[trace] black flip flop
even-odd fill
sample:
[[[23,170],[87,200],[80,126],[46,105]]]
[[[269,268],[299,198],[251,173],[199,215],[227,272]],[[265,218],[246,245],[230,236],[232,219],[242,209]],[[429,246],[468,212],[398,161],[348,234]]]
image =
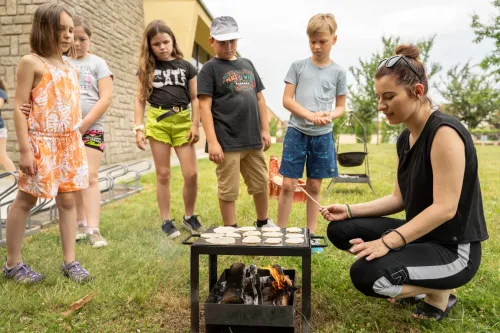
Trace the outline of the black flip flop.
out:
[[[454,294],[450,294],[447,307],[445,311],[442,310],[434,306],[424,302],[423,304],[417,307],[413,314],[417,316],[424,316],[429,319],[435,319],[435,321],[439,321],[448,315],[449,311],[457,304],[457,298]],[[420,318],[415,318],[418,319]]]

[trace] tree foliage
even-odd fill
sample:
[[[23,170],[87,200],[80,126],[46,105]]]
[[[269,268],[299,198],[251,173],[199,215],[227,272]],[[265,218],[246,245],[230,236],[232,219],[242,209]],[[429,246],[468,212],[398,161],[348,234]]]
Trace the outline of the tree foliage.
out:
[[[477,14],[473,15],[471,27],[474,29],[476,36],[475,43],[479,43],[485,39],[493,39],[495,43],[495,48],[492,53],[483,59],[481,63],[481,67],[485,70],[490,70],[496,75],[496,80],[500,80],[500,0],[496,0],[492,3],[496,10],[496,17],[492,17],[489,23],[482,23],[478,15]]]
[[[483,72],[479,74],[473,72],[473,67],[468,63],[462,66],[456,65],[447,71],[446,80],[440,84],[435,84],[435,87],[444,98],[450,102],[444,106],[444,111],[454,116],[466,124],[471,129],[476,128],[482,121],[491,122],[500,108],[500,91],[496,89],[494,80],[491,76]]]
[[[382,52],[377,52],[372,54],[371,58],[364,60],[360,58],[358,67],[351,66],[349,69],[353,76],[356,84],[348,86],[349,91],[348,96],[349,108],[355,111],[357,116],[366,127],[368,136],[376,129],[373,124],[378,112],[377,99],[374,88],[374,77],[378,65],[382,59],[392,56],[397,45],[403,44],[401,37],[382,37],[382,41],[383,47]],[[427,65],[427,73],[429,79],[442,69],[438,63],[429,63],[430,51],[433,47],[435,35],[415,42],[404,42],[414,44],[420,49],[420,60]]]

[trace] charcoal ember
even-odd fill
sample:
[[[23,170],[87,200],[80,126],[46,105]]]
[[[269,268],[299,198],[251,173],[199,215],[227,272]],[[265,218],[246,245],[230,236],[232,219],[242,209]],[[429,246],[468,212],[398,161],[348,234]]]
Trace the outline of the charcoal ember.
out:
[[[260,279],[260,283],[262,287],[263,288],[267,286],[271,286],[273,281],[274,281],[272,277],[270,276],[261,276]]]
[[[244,300],[245,304],[252,304],[257,305],[261,303],[260,282],[260,278],[258,274],[257,266],[253,264],[246,269],[244,281]]]
[[[262,305],[263,303],[263,299],[262,290],[261,281],[260,277],[258,273],[257,267],[256,266],[255,281],[255,288],[257,300],[256,304],[258,305]]]
[[[245,265],[242,263],[233,263],[228,271],[226,278],[226,287],[219,303],[222,304],[244,304],[244,285]]]
[[[251,295],[245,294],[244,295],[244,304],[247,305],[254,305],[255,303],[255,299]]]
[[[289,300],[291,299],[291,293],[286,290],[282,290],[284,291],[279,292],[277,296],[276,296],[274,300],[274,304],[278,306],[285,306],[289,304]]]

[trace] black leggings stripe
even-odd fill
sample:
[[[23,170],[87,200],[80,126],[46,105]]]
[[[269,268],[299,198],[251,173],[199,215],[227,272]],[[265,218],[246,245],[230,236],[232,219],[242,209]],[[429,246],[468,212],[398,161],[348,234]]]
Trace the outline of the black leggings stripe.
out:
[[[476,273],[479,267],[481,259],[481,242],[466,244],[440,244],[429,242],[415,242],[396,252],[392,251],[383,257],[368,262],[363,258],[356,261],[352,266],[350,272],[352,282],[357,289],[368,296],[385,298],[399,295],[404,284],[436,289],[450,289],[459,287],[470,281]],[[348,220],[330,223],[327,232],[328,238],[339,249],[346,250],[350,248],[349,240],[359,238],[365,241],[371,241],[379,238],[384,231],[397,228],[406,222],[405,221],[391,218],[379,217],[368,218],[356,218]]]

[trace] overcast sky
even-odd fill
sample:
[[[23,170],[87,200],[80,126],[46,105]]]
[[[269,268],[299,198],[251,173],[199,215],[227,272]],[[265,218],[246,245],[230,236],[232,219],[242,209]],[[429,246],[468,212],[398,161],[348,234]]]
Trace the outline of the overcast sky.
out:
[[[306,27],[311,16],[321,12],[330,12],[335,15],[338,25],[338,42],[332,49],[331,56],[334,61],[347,70],[351,66],[358,66],[358,58],[369,59],[372,53],[382,49],[381,36],[400,36],[405,40],[414,40],[437,34],[431,54],[431,61],[442,63],[443,69],[439,76],[444,76],[447,69],[458,63],[464,63],[469,60],[476,64],[493,49],[493,41],[473,44],[474,32],[470,27],[472,13],[479,14],[483,22],[489,21],[495,10],[491,0],[422,0],[415,2],[396,0],[353,0],[347,1],[325,0],[202,0],[213,16],[229,15],[235,18],[244,37],[239,42],[238,49],[241,55],[252,60],[266,87],[264,94],[270,108],[282,119],[288,119],[290,113],[282,107],[283,80],[292,62],[310,56]],[[348,74],[348,84],[353,84],[353,77]],[[438,96],[431,90],[431,96],[439,100]]]

